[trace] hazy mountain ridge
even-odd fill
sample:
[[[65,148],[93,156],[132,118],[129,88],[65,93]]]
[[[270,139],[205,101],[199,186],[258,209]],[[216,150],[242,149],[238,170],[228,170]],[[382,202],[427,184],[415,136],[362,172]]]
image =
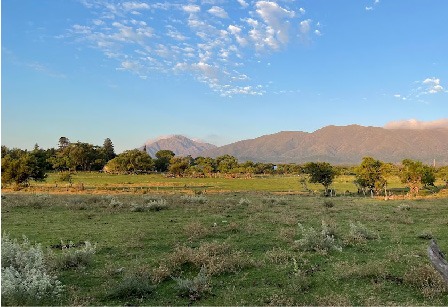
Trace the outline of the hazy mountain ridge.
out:
[[[356,125],[349,126],[330,126],[324,127],[312,133],[297,131],[285,131],[248,140],[241,141],[202,152],[201,155],[215,157],[226,154],[233,155],[242,161],[249,160],[260,162],[285,163],[291,162],[300,163],[315,161],[324,161],[336,164],[358,164],[364,156],[372,156],[378,159],[389,162],[399,162],[406,158],[416,159],[431,164],[435,158],[437,164],[448,164],[448,128],[418,130],[406,129],[386,129],[378,127],[367,127]]]
[[[203,151],[213,149],[217,146],[207,143],[195,141],[181,135],[173,135],[159,138],[148,142],[143,146],[141,147],[142,151],[146,145],[146,151],[150,156],[155,157],[155,154],[160,150],[171,150],[178,156],[186,156],[190,155],[194,157],[200,155]]]

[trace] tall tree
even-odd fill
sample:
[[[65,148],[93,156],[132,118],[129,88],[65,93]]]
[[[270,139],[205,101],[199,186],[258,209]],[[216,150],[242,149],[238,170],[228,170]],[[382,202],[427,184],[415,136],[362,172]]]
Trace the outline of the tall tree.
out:
[[[175,156],[174,152],[170,150],[160,150],[155,154],[156,158],[155,163],[155,167],[156,171],[161,172],[166,172],[168,169],[170,164],[170,160]]]
[[[434,169],[426,165],[419,161],[415,161],[410,159],[406,159],[402,161],[402,166],[400,172],[400,178],[402,182],[407,184],[410,190],[411,194],[417,195],[422,185],[433,185],[435,180]]]
[[[62,150],[67,147],[70,143],[69,139],[66,137],[60,137],[59,140],[59,149]]]
[[[364,192],[368,189],[373,197],[374,192],[377,196],[385,187],[387,182],[384,176],[383,164],[382,162],[371,157],[364,157],[361,164],[355,170],[356,178],[355,182],[362,188]]]
[[[110,138],[106,138],[104,141],[102,149],[104,153],[104,157],[106,161],[106,162],[116,157],[115,151],[114,150],[114,146]]]
[[[303,169],[305,173],[309,174],[309,181],[312,183],[319,183],[323,185],[325,190],[325,195],[328,196],[329,188],[337,174],[338,174],[335,168],[330,164],[326,162],[311,162],[304,165]]]

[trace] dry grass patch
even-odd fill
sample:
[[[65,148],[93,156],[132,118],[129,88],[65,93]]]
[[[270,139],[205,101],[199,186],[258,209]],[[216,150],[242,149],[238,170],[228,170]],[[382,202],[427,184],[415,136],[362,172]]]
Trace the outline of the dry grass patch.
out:
[[[254,265],[249,255],[241,251],[235,251],[228,243],[220,243],[215,241],[204,243],[197,248],[193,248],[186,246],[179,246],[175,247],[174,251],[166,256],[164,260],[160,263],[159,267],[153,270],[153,278],[154,282],[160,282],[172,275],[177,275],[181,273],[183,269],[188,268],[189,265],[197,269],[205,267],[209,275],[218,275],[224,273],[234,273],[244,268]]]

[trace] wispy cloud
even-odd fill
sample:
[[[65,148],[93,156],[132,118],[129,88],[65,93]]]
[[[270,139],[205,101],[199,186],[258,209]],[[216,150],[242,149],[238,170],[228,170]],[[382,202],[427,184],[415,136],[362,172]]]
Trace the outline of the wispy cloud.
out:
[[[68,77],[66,75],[53,69],[47,64],[36,61],[30,61],[24,60],[18,57],[14,52],[9,49],[2,47],[2,53],[3,61],[8,61],[14,65],[19,67],[23,67],[37,72],[53,78],[57,78],[64,79]]]
[[[375,6],[377,6],[380,2],[380,0],[373,0],[369,5],[365,6],[365,10],[367,11],[371,11],[374,10]]]
[[[408,94],[404,95],[399,93],[394,94],[393,96],[398,99],[405,100],[416,100],[422,102],[426,102],[424,99],[430,95],[434,95],[448,93],[448,92],[441,84],[441,79],[434,77],[424,79],[423,81],[415,81],[413,87]]]
[[[444,118],[442,119],[430,121],[421,121],[414,119],[394,121],[387,123],[384,127],[384,128],[389,129],[427,129],[448,128],[448,118]]]
[[[146,1],[129,1],[81,0],[86,9],[91,10],[95,18],[84,24],[74,24],[68,31],[67,36],[81,44],[86,44],[101,51],[106,57],[118,60],[117,69],[132,72],[145,79],[154,72],[170,74],[188,74],[199,81],[207,84],[211,90],[223,96],[244,95],[263,95],[267,90],[267,80],[256,81],[247,71],[247,66],[255,62],[253,57],[261,59],[269,57],[271,53],[282,52],[293,42],[306,36],[308,40],[321,35],[319,24],[306,17],[306,10],[293,1],[253,1],[237,0],[237,11],[234,4],[219,0],[154,2]]]

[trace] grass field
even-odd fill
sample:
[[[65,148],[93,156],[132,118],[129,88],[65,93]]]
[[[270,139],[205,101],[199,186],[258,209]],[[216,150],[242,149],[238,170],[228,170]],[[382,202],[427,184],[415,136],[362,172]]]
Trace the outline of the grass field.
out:
[[[162,305],[448,305],[448,292],[440,277],[430,265],[426,252],[430,237],[437,239],[441,249],[448,252],[448,200],[444,198],[424,198],[412,200],[384,200],[359,197],[339,197],[327,198],[312,196],[271,194],[275,192],[301,191],[296,177],[264,178],[245,180],[202,179],[198,180],[168,179],[134,176],[114,177],[114,182],[103,183],[103,178],[88,174],[81,180],[86,186],[113,185],[135,185],[159,183],[183,188],[207,183],[217,191],[226,190],[231,192],[191,196],[175,193],[166,194],[60,195],[22,193],[18,194],[8,193],[2,195],[2,231],[14,238],[25,236],[58,254],[60,250],[53,247],[63,242],[91,242],[97,246],[91,262],[85,266],[55,270],[59,279],[65,286],[65,294],[59,303],[70,305],[115,305],[119,304]],[[341,182],[339,189],[344,190],[346,182]],[[141,288],[147,284],[149,289],[146,293]],[[53,185],[51,176],[47,185]],[[250,185],[256,183],[256,190]]]
[[[191,178],[187,177],[167,178],[160,174],[136,175],[117,175],[93,172],[79,172],[74,174],[71,186],[67,183],[59,182],[59,173],[49,173],[48,178],[43,182],[32,182],[30,187],[23,190],[24,192],[45,193],[64,193],[68,192],[98,194],[125,193],[130,194],[157,193],[213,193],[234,192],[255,191],[277,193],[302,194],[309,194],[299,182],[300,177],[296,175],[278,176],[255,176],[251,178],[235,178],[231,179],[222,177],[212,178]],[[336,177],[332,186],[338,195],[357,192],[357,188],[354,183],[355,176],[344,175]],[[406,195],[406,186],[400,182],[398,177],[387,178],[389,188],[397,195]],[[322,185],[308,183],[307,188],[317,194],[322,193],[323,189]],[[443,186],[443,181],[437,181],[436,186]],[[430,190],[425,194],[432,194]]]

